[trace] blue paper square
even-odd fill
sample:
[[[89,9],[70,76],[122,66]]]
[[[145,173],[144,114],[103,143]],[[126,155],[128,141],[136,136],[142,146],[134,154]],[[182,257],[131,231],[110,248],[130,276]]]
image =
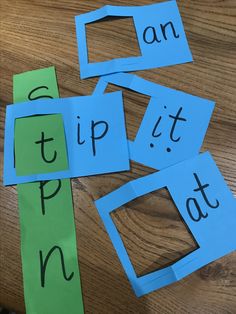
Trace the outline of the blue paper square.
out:
[[[113,6],[107,5],[95,11],[80,15],[75,17],[79,57],[81,78],[84,78],[118,72],[134,71],[139,70],[166,66],[188,62],[192,62],[192,55],[189,48],[183,25],[176,1],[169,1],[165,2],[142,6]],[[133,17],[134,24],[136,31],[139,45],[141,52],[141,56],[124,58],[119,58],[102,62],[93,63],[89,63],[88,56],[86,34],[86,24],[100,20],[108,16],[125,17]]]
[[[129,170],[129,156],[126,133],[122,97],[122,92],[116,92],[105,95],[74,97],[70,98],[50,99],[39,100],[12,105],[7,106],[6,115],[5,133],[4,154],[4,185],[16,184],[44,180],[48,180],[68,178],[92,175],[120,171]],[[49,115],[52,114],[62,114],[66,139],[69,168],[68,170],[41,174],[41,173],[24,176],[17,176],[14,166],[14,139],[15,119],[25,117],[36,115]]]
[[[210,153],[208,152],[172,166],[150,175],[137,179],[126,184],[95,202],[98,211],[115,249],[126,274],[137,296],[141,296],[175,282],[209,263],[235,250],[236,248],[236,233],[235,229],[236,213],[236,201],[226,184]],[[168,189],[182,217],[189,229],[198,244],[198,248],[172,265],[140,277],[137,276],[118,231],[110,215],[112,211],[137,198],[146,194],[164,187]]]
[[[118,73],[101,77],[94,91],[94,95],[103,93],[109,83],[128,88],[134,91],[150,96],[151,98],[134,141],[129,141],[130,159],[148,166],[159,170],[181,161],[192,157],[198,154],[204,139],[210,120],[215,104],[213,101],[208,100],[179,91],[174,90],[143,79],[135,75],[123,73]]]

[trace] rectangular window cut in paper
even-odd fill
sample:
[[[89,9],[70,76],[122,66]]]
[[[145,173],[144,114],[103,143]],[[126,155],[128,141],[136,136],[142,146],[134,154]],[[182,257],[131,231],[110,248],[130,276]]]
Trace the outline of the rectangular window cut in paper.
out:
[[[193,58],[188,44],[183,25],[176,1],[168,1],[166,2],[142,6],[115,6],[107,5],[95,11],[80,15],[75,17],[81,78],[86,78],[94,76],[109,74],[117,72],[121,72],[134,71],[191,62]],[[86,24],[98,22],[107,17],[132,17],[134,25],[141,55],[113,59],[100,62],[96,62],[90,63],[87,42]],[[116,49],[116,47],[111,47],[111,51]],[[113,36],[117,36],[114,32]]]
[[[4,158],[4,184],[9,185],[36,181],[68,178],[92,175],[113,172],[129,170],[129,156],[121,91],[110,94],[67,98],[63,99],[44,99],[13,105],[7,105],[5,133]]]

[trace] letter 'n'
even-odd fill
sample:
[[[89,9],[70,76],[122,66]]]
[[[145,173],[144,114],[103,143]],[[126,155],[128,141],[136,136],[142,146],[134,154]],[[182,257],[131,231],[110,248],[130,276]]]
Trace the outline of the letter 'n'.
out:
[[[39,251],[40,263],[40,271],[41,287],[45,287],[45,279],[46,271],[49,260],[52,255],[56,250],[59,252],[61,261],[61,265],[63,276],[66,281],[70,281],[73,277],[74,276],[74,272],[71,272],[71,274],[67,276],[65,266],[64,257],[62,249],[58,246],[53,246],[49,251],[46,256],[47,257],[43,258],[43,253],[41,250]]]

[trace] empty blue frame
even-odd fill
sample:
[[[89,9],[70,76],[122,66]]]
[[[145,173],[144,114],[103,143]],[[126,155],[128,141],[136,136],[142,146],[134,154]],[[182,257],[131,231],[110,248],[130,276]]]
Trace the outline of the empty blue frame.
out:
[[[150,96],[150,100],[134,141],[128,141],[129,145],[129,149],[130,159],[148,166],[159,170],[194,156],[198,154],[204,139],[210,120],[215,104],[213,101],[208,100],[150,82],[135,75],[124,73],[111,74],[100,78],[94,91],[95,95],[104,93],[109,83],[124,87],[142,94]]]
[[[107,5],[97,10],[77,16],[75,17],[80,69],[81,78],[86,78],[94,76],[98,76],[118,72],[125,72],[166,66],[188,62],[193,60],[191,52],[189,48],[183,25],[176,1],[168,1],[166,2],[142,6],[115,6]],[[102,62],[89,63],[86,35],[86,24],[98,21],[108,16],[112,17],[132,17],[136,31],[139,47],[141,52],[141,56],[114,59]]]
[[[186,161],[180,163],[155,173],[130,182],[107,195],[97,200],[95,204],[106,229],[128,278],[137,296],[139,297],[177,281],[209,263],[235,250],[236,248],[236,230],[235,226],[236,216],[236,201],[226,184],[210,153],[206,152]],[[198,244],[198,248],[170,266],[153,272],[140,277],[137,276],[118,231],[110,215],[112,211],[141,196],[164,187],[167,188],[184,221]]]

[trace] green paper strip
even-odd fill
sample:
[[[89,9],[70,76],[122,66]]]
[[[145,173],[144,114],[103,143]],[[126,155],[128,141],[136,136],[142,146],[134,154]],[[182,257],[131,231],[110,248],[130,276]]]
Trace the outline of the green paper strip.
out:
[[[27,314],[59,314],[61,313],[80,314],[84,313],[81,287],[80,282],[80,274],[78,265],[76,239],[72,198],[70,180],[64,179],[62,180],[45,181],[39,182],[22,184],[17,186],[19,202],[21,237],[21,250],[24,285],[24,294]],[[54,67],[32,71],[14,76],[13,80],[14,102],[21,102],[29,99],[28,95],[30,94],[32,99],[36,96],[35,92],[31,94],[31,90],[37,91],[37,97],[59,97],[58,92],[56,76]],[[41,90],[37,89],[40,86],[47,86]]]
[[[14,75],[13,78],[13,102],[15,103],[29,101],[38,99],[49,98],[59,98],[59,94],[56,75],[54,67],[45,68],[33,71],[30,71]]]
[[[63,120],[61,114],[55,114],[51,115],[34,116],[16,119],[15,124],[15,154],[16,174],[20,176],[27,175],[60,171],[68,169],[67,154]]]

